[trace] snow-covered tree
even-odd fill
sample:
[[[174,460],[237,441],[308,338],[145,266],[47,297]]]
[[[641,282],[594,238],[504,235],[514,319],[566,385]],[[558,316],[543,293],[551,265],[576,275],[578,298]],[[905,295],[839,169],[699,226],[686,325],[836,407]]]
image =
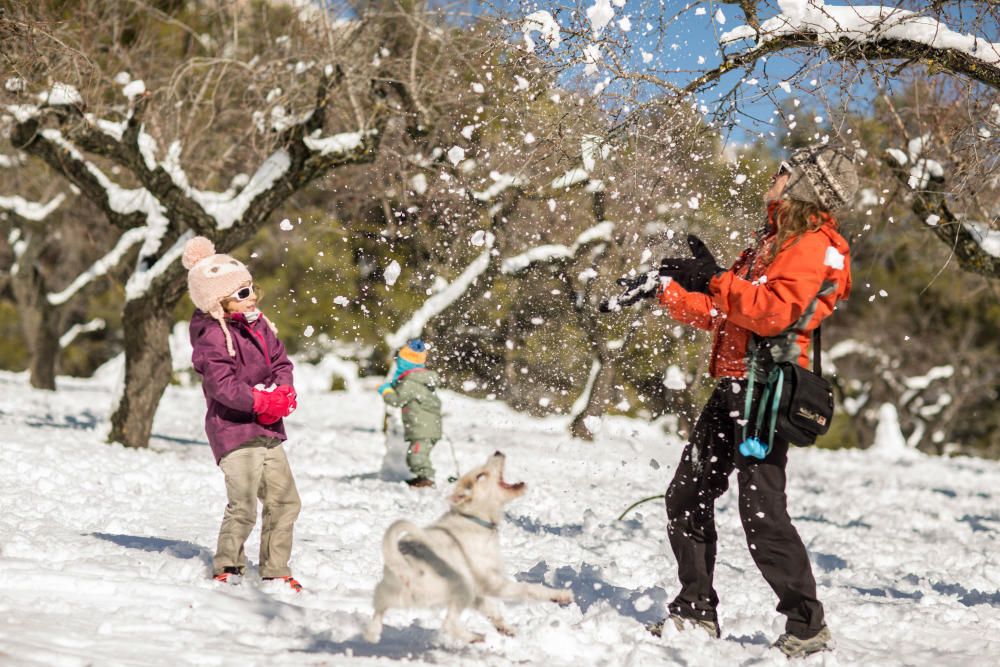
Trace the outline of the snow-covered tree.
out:
[[[874,97],[921,80],[950,81],[963,112],[953,116],[941,147],[964,142],[968,155],[976,150],[981,158],[963,160],[963,181],[995,187],[1000,163],[985,156],[997,155],[996,105],[1000,82],[1000,7],[995,3],[900,0],[870,4],[824,0],[740,0],[731,2],[693,1],[666,12],[662,3],[588,0],[562,8],[502,12],[510,41],[521,45],[527,65],[561,77],[579,77],[609,110],[609,124],[604,136],[612,143],[669,140],[673,128],[650,120],[681,108],[696,109],[719,134],[742,142],[749,138],[785,143],[803,121],[807,109],[822,109],[812,141],[839,141],[873,153],[845,118],[855,109],[870,107]],[[991,258],[989,234],[964,234],[956,245],[956,234],[963,226],[944,226],[937,232],[942,241],[958,250],[961,268],[997,277],[998,266]],[[978,216],[983,230],[999,230],[994,210],[990,216]],[[942,195],[961,196],[959,182],[952,180]],[[923,199],[918,215],[934,207]],[[933,214],[948,222],[945,210]]]
[[[132,63],[157,77],[148,83],[123,71],[114,76],[99,68],[125,65],[86,60],[97,55],[87,33],[94,26],[72,23],[61,33],[64,43],[76,41],[80,50],[55,50],[66,65],[87,66],[88,90],[59,80],[41,89],[31,75],[36,43],[23,34],[13,61],[24,70],[7,82],[10,142],[20,151],[39,157],[101,209],[120,234],[115,253],[139,248],[126,284],[123,318],[126,362],[123,392],[112,418],[111,440],[133,446],[146,446],[157,404],[170,378],[169,334],[175,307],[187,286],[179,259],[184,242],[196,233],[211,238],[220,252],[228,252],[250,238],[289,197],[332,170],[371,160],[386,122],[385,90],[374,81],[370,57],[378,51],[376,36],[368,37],[362,22],[333,23],[327,16],[285,10],[281,36],[253,31],[272,17],[262,8],[247,21],[236,7],[222,14],[246,32],[201,34],[198,47],[212,57],[183,59],[164,66],[154,61]],[[26,7],[21,32],[40,34],[39,18]],[[168,29],[177,23],[152,11],[135,18]],[[207,166],[230,172],[228,188],[212,189],[222,179]],[[303,48],[309,55],[329,54],[322,61],[297,59]],[[72,73],[52,66],[44,74],[49,77]],[[191,30],[174,30],[178,39],[187,40]],[[116,12],[116,8],[91,7],[93,12]],[[97,265],[89,276],[101,274]]]

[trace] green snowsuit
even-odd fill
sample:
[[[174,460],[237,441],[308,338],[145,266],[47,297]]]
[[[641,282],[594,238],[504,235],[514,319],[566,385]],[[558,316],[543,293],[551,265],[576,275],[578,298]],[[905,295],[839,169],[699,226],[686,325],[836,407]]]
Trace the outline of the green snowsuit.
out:
[[[423,368],[417,368],[402,374],[394,384],[394,391],[385,391],[382,395],[383,399],[388,405],[401,408],[404,430],[404,437],[408,444],[407,463],[411,471],[417,476],[433,480],[435,474],[430,458],[431,449],[442,436],[441,402],[435,391],[439,380],[437,373]]]

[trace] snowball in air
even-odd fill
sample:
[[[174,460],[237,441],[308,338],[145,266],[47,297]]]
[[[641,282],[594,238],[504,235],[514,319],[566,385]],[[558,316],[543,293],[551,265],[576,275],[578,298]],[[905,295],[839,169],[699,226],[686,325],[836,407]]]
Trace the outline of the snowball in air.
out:
[[[386,268],[384,272],[384,279],[387,286],[391,286],[395,284],[401,272],[401,268],[399,264],[396,260],[392,260],[390,264]]]
[[[665,372],[663,380],[663,386],[671,390],[682,390],[686,389],[687,385],[683,371],[677,365],[670,365]]]
[[[456,145],[449,149],[447,153],[447,156],[450,162],[454,165],[458,165],[465,157],[465,151],[463,148]]]

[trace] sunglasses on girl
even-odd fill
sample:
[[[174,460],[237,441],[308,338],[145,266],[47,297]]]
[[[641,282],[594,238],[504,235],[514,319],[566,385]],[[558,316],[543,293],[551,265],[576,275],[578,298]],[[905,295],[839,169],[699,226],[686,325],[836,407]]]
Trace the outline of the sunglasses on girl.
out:
[[[782,161],[779,166],[775,174],[771,180],[775,180],[781,176],[785,174],[790,174],[793,172],[793,168],[791,164],[785,161]]]
[[[249,299],[255,292],[253,284],[249,286],[242,287],[232,294],[229,299],[239,302]]]

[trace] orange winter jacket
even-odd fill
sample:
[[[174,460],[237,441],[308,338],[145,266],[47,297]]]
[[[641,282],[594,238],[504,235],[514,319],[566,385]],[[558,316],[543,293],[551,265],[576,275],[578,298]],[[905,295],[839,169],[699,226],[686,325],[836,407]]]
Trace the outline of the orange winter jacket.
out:
[[[838,301],[846,299],[851,287],[849,245],[838,232],[836,221],[829,217],[820,228],[786,242],[771,263],[765,262],[775,238],[773,228],[756,247],[744,250],[729,270],[714,277],[709,284],[709,295],[687,291],[673,281],[663,287],[657,297],[676,321],[714,332],[709,371],[713,377],[744,378],[747,371],[747,360],[753,349],[753,334],[770,339],[774,361],[795,361],[805,367],[809,366],[808,349],[812,332],[833,310]]]

